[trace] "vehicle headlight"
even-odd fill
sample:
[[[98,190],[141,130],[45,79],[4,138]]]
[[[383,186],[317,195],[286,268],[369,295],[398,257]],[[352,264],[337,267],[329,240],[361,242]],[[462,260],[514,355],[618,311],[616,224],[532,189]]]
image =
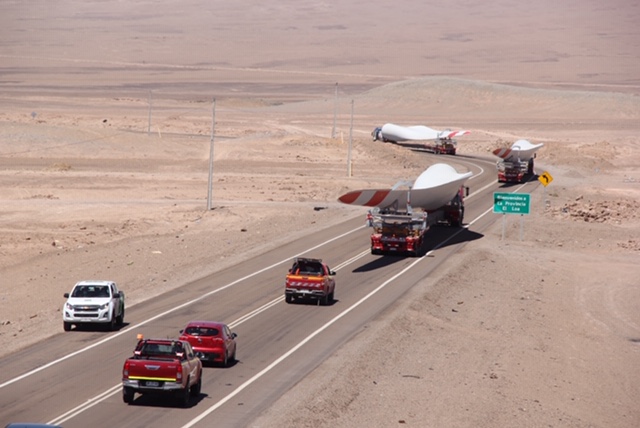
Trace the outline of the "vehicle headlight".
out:
[[[99,309],[102,310],[107,309],[109,307],[109,303],[105,303],[105,304],[99,306]]]
[[[74,310],[74,306],[68,303],[66,303],[66,309],[70,310]]]

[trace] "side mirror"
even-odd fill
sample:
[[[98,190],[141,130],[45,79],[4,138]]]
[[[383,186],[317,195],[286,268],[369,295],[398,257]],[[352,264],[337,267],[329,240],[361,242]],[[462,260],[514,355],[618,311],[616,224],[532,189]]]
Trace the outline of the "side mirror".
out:
[[[234,332],[233,333],[232,331],[231,336],[234,340],[237,336],[238,335]]]
[[[178,331],[180,332],[178,333],[182,334],[184,331],[184,329],[182,329]]]
[[[333,276],[336,275],[335,271],[331,271],[330,270],[329,275]]]
[[[69,293],[64,293],[64,295],[62,295],[66,298],[69,298]]]

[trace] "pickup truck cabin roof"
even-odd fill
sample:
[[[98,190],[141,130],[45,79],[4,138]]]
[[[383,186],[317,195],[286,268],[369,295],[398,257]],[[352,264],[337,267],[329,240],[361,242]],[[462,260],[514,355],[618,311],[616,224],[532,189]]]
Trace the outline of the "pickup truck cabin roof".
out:
[[[104,280],[82,280],[84,281],[80,281],[75,284],[76,286],[81,285],[108,285],[115,284],[115,282],[114,281]]]

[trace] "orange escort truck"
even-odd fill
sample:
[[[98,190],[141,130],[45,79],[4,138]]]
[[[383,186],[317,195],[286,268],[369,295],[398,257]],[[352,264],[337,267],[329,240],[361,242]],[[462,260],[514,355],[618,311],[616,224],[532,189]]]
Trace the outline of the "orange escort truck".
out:
[[[287,303],[291,303],[301,300],[316,300],[323,305],[327,305],[333,302],[334,298],[335,286],[334,272],[321,259],[307,258],[296,258],[291,269],[289,269],[285,282],[285,299]]]

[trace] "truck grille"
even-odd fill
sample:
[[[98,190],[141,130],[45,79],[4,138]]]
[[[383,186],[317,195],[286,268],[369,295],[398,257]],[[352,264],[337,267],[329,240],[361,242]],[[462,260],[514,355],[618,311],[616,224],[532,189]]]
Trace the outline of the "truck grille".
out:
[[[99,309],[99,305],[76,305],[72,308],[76,311],[91,312],[97,312]]]

